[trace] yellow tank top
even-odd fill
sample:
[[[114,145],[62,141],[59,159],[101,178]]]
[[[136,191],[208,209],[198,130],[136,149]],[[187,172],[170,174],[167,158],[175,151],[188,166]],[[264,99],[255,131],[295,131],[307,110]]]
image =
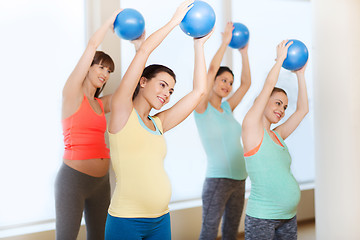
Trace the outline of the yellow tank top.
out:
[[[168,206],[171,196],[171,186],[170,181],[164,169],[164,159],[166,155],[166,145],[165,140],[162,134],[162,125],[160,119],[156,117],[152,119],[161,134],[157,134],[149,129],[147,131],[142,121],[138,116],[135,109],[133,109],[126,124],[122,130],[115,134],[109,133],[111,162],[116,176],[116,185],[108,212],[111,216],[127,218],[155,218],[168,213]]]

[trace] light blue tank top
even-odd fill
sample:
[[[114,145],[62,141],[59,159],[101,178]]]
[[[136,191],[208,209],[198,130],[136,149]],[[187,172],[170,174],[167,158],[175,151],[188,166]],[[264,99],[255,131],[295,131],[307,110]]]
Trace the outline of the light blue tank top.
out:
[[[300,199],[300,191],[299,186],[292,173],[290,168],[291,162],[291,157],[287,147],[282,138],[275,132],[276,135],[284,147],[277,144],[270,137],[266,130],[264,130],[264,136],[258,152],[251,156],[245,158],[247,171],[251,182],[251,191],[247,205],[246,214],[252,217],[264,219],[290,219],[296,215],[296,209]]]
[[[200,137],[207,156],[207,166],[206,177],[211,178],[228,178],[238,180],[243,180],[247,178],[247,176],[243,154],[243,149],[240,141],[242,128],[240,124],[234,119],[229,103],[226,101],[220,105],[224,112],[220,112],[209,103],[205,112],[201,114],[194,112],[194,116]]]

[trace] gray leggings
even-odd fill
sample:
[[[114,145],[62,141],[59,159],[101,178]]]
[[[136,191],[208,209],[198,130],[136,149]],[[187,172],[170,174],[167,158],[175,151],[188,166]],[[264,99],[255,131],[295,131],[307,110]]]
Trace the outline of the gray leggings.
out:
[[[102,177],[93,177],[76,170],[63,163],[57,175],[55,183],[55,195],[56,217],[56,240],[76,240],[80,227],[83,211],[85,216],[87,235],[87,240],[100,240],[104,239],[105,225],[108,207],[110,202],[110,191],[109,174]]]
[[[246,215],[245,220],[245,240],[297,240],[297,221],[296,216],[290,219],[262,219],[256,218]]]
[[[223,217],[222,228],[222,239],[227,240],[237,240],[238,229],[244,204],[245,180],[237,180],[225,178],[206,178],[204,184],[202,197],[203,205],[203,219],[201,232],[199,240],[212,240],[217,238],[219,224],[222,217]]]

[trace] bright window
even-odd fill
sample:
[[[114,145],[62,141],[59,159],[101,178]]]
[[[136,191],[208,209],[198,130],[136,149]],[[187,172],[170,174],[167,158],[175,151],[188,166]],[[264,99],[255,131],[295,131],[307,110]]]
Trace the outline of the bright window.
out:
[[[21,0],[2,1],[0,9],[0,21],[2,54],[0,58],[2,91],[3,97],[1,124],[1,133],[2,139],[1,150],[0,187],[1,191],[0,218],[0,228],[43,221],[55,218],[54,199],[54,182],[57,171],[62,161],[63,148],[61,124],[61,94],[64,83],[81,55],[85,47],[84,1],[60,0],[35,0],[31,1]]]

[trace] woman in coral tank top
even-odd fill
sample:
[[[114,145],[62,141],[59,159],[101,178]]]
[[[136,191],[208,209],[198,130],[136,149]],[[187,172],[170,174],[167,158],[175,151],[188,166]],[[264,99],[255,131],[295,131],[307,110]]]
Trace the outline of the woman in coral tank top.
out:
[[[104,239],[104,233],[107,211],[110,201],[110,186],[108,173],[110,157],[105,141],[106,121],[105,116],[110,110],[111,95],[99,96],[114,69],[114,63],[110,56],[103,52],[97,50],[108,31],[113,29],[113,24],[117,15],[121,11],[116,11],[91,37],[83,54],[73,71],[67,80],[63,89],[62,120],[65,150],[63,157],[63,163],[57,175],[55,186],[56,220],[56,240],[75,240],[78,234],[83,213],[84,211],[87,233],[87,239],[99,240]],[[141,45],[144,36],[133,42],[136,48]]]

